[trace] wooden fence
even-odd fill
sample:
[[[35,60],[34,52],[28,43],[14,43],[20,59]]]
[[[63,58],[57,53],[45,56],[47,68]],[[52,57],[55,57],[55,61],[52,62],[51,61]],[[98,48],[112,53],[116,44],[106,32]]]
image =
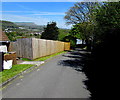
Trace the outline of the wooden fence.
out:
[[[66,50],[70,50],[70,43],[68,42],[64,42],[49,40],[40,39],[32,38],[23,38],[21,39],[17,39],[17,41],[15,42],[11,42],[10,45],[10,51],[16,51],[17,55],[17,57],[27,58],[30,59],[34,59],[45,56],[60,52]]]

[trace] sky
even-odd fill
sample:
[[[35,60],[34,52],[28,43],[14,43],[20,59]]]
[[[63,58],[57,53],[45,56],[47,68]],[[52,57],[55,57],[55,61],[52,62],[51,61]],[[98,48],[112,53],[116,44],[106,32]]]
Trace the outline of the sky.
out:
[[[89,2],[93,2],[98,1],[96,0],[0,0],[3,2],[82,2],[80,1]],[[115,1],[119,1],[120,0],[97,0],[99,1],[113,1],[111,2]]]
[[[2,0],[2,2],[0,2],[0,20],[3,20],[15,22],[34,22],[35,24],[42,25],[47,25],[48,22],[54,21],[56,22],[58,27],[61,28],[66,28],[70,29],[72,25],[66,25],[66,22],[64,18],[65,14],[65,12],[67,12],[70,8],[70,7],[74,6],[75,2],[80,1],[78,2],[92,1],[96,1],[94,0]]]
[[[47,25],[48,22],[54,21],[56,22],[58,27],[61,28],[71,28],[71,25],[69,26],[66,25],[66,22],[64,18],[65,14],[65,12],[67,12],[70,8],[71,7],[76,3],[74,2],[2,2],[2,11],[0,11],[2,14],[2,20],[5,20],[15,22],[34,22],[35,24],[42,25]]]

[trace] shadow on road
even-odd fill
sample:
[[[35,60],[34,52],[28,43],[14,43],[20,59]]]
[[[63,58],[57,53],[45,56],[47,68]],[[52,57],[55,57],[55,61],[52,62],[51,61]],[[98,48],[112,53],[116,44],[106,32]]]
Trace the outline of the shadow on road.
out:
[[[87,75],[88,80],[82,82],[87,86],[87,89],[91,92],[89,81],[89,78],[88,77],[90,76],[88,75],[90,72],[88,74],[89,69],[89,68],[86,67],[86,63],[87,64],[91,62],[90,59],[91,61],[90,55],[91,57],[91,53],[85,50],[79,49],[77,49],[73,51],[70,51],[66,54],[62,55],[67,58],[65,59],[67,60],[61,60],[58,64],[63,66],[66,67],[70,67],[79,72],[82,72],[86,74],[86,77]]]
[[[77,71],[82,71],[82,66],[83,64],[81,58],[82,60],[82,57],[79,51],[77,50],[73,51],[70,51],[66,54],[62,55],[67,58],[65,59],[67,60],[61,60],[58,64],[63,66],[66,67],[70,67],[76,70]]]
[[[83,67],[86,62],[87,55],[88,57],[90,54],[91,53],[81,49],[77,49],[73,51],[69,51],[66,55],[65,53],[63,56],[69,58],[66,60],[61,60],[58,64],[66,67],[70,67],[76,70],[77,71],[82,71]]]

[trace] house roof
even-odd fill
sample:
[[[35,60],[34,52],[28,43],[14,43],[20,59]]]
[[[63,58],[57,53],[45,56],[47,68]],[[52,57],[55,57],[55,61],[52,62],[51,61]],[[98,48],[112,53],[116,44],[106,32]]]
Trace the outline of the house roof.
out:
[[[6,34],[0,29],[0,41],[9,41],[9,40]]]

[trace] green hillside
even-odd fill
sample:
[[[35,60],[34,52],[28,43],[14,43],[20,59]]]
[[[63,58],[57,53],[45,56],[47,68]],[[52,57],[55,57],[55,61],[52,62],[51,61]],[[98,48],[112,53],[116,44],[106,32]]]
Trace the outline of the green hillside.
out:
[[[25,28],[31,31],[43,31],[45,26],[43,25],[38,25],[32,22],[14,22],[15,24]]]
[[[31,22],[13,22],[17,25],[22,26],[37,26],[35,23]]]
[[[0,25],[2,25],[2,28],[3,30],[7,28],[18,28],[18,26],[12,22],[8,21],[1,21],[0,19]]]

